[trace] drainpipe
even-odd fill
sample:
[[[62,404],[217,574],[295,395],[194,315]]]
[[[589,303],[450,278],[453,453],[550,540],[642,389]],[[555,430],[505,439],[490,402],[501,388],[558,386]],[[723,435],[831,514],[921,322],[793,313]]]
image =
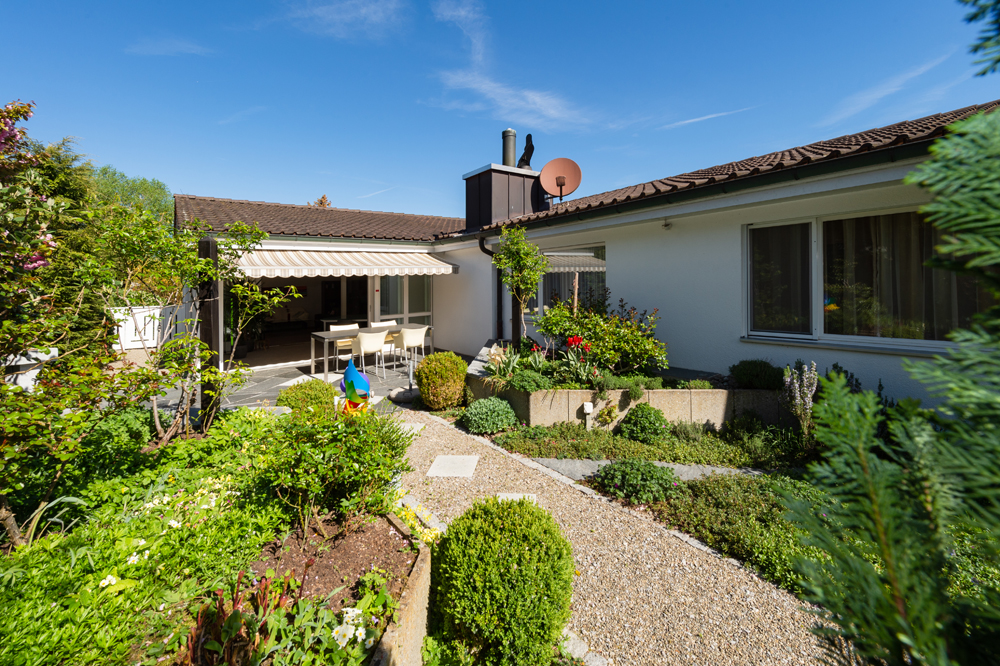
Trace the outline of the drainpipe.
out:
[[[500,270],[495,268],[497,289],[496,298],[496,334],[495,339],[499,340],[503,338],[503,285]],[[488,249],[485,245],[485,236],[479,236],[479,247],[482,252],[491,257],[496,253]]]

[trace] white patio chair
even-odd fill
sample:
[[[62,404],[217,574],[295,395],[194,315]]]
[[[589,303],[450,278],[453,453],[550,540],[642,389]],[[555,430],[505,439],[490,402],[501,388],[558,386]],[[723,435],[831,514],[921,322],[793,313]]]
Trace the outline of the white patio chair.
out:
[[[385,329],[389,327],[397,325],[396,320],[382,320],[384,321],[374,322],[368,328],[373,331],[378,330]],[[393,334],[387,332],[386,339],[386,343],[383,347],[383,354],[388,353],[394,353],[394,347],[392,341]]]
[[[411,329],[405,328],[393,335],[394,358],[395,360],[395,352],[402,351],[405,359],[409,362],[408,350],[413,349],[414,358],[414,362],[417,358],[417,350],[419,349],[423,357],[423,349],[428,326]]]
[[[348,361],[353,357],[352,348],[352,339],[335,340],[334,354],[336,367],[334,372],[339,372],[339,363],[341,360]],[[356,334],[360,329],[357,323],[346,325],[329,325],[328,329],[332,332],[352,332]]]
[[[361,370],[364,374],[366,371],[364,360],[364,356],[369,354],[374,355],[376,364],[375,369],[376,378],[378,375],[378,360],[382,358],[383,376],[385,380],[385,365],[383,349],[385,345],[385,333],[379,331],[369,332],[359,331],[357,335],[352,341],[352,355],[358,355],[362,366]]]

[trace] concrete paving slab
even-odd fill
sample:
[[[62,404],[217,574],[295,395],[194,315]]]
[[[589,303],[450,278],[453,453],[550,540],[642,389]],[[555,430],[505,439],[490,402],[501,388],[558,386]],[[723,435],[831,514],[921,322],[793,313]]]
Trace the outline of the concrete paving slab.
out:
[[[479,459],[479,455],[440,455],[435,458],[426,476],[437,477],[462,477],[469,478],[473,477],[477,463]]]
[[[523,499],[528,499],[537,505],[537,498],[536,494],[520,493],[497,493],[496,498],[501,501],[517,501]]]
[[[406,424],[402,424],[402,428],[417,435],[425,428],[425,424],[404,423]]]

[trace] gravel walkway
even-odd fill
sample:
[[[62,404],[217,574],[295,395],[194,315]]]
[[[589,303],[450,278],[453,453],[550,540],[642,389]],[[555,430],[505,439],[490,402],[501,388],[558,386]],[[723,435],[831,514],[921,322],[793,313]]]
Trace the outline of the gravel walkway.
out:
[[[584,480],[595,475],[600,468],[612,462],[608,460],[558,459],[553,458],[533,458],[532,460],[561,474],[576,481]],[[750,468],[730,468],[705,465],[689,465],[654,461],[653,464],[660,467],[668,467],[673,470],[678,479],[686,481],[699,479],[713,474],[730,475],[740,474],[755,475],[762,475],[763,471]]]
[[[426,426],[408,450],[413,471],[405,476],[402,483],[424,505],[447,523],[460,514],[476,499],[502,492],[536,494],[538,503],[552,514],[573,546],[578,575],[575,579],[570,628],[584,639],[593,651],[617,666],[675,664],[815,664],[821,650],[808,630],[813,621],[797,598],[741,568],[678,540],[649,518],[598,497],[589,496],[494,449],[425,413],[403,410],[403,419]],[[441,455],[480,455],[473,478],[426,477],[434,458]]]

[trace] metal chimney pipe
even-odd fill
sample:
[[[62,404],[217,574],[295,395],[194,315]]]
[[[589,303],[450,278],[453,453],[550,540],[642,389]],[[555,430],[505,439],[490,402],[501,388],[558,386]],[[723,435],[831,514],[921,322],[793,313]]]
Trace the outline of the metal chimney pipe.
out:
[[[516,130],[509,128],[502,132],[503,146],[503,166],[516,167]]]

